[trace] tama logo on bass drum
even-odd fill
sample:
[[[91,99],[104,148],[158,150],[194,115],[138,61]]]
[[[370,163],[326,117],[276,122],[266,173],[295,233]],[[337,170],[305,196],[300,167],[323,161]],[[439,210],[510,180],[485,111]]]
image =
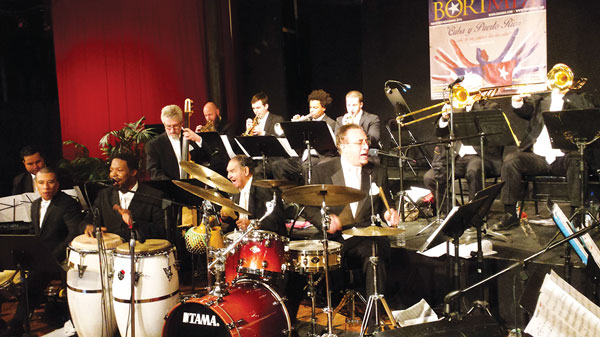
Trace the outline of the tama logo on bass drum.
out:
[[[191,313],[185,312],[183,313],[182,322],[185,323],[194,324],[198,325],[219,327],[220,325],[216,320],[216,316],[207,314]]]

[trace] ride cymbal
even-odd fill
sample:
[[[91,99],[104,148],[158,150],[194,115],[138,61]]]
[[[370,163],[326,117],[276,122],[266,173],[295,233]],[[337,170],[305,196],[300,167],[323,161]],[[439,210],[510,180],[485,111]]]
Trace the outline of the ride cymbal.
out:
[[[301,205],[312,206],[321,206],[324,198],[326,206],[337,206],[344,205],[361,200],[367,195],[365,193],[357,189],[344,186],[325,184],[315,184],[313,185],[308,185],[295,187],[287,190],[282,193],[282,197],[288,202],[293,202]]]
[[[285,180],[263,179],[265,180],[261,180],[253,181],[252,185],[265,188],[279,188],[283,189],[292,187],[297,185],[296,183],[286,180]]]
[[[406,230],[403,229],[387,227],[383,227],[375,226],[371,225],[366,227],[356,227],[342,231],[342,233],[348,235],[369,237],[382,236],[390,236],[400,234]]]

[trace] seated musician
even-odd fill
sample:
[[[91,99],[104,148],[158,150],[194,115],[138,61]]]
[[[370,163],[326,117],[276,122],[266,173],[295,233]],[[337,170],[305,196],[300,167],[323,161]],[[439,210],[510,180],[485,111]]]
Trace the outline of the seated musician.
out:
[[[47,249],[51,251],[58,263],[64,261],[66,256],[66,249],[68,245],[78,234],[83,215],[81,206],[76,200],[59,190],[60,186],[55,171],[48,167],[44,167],[37,172],[35,180],[36,188],[41,197],[32,202],[31,215],[33,231]],[[44,290],[51,280],[65,278],[61,276],[32,270],[28,274],[28,291],[29,313],[26,308],[25,292],[22,292],[14,317],[9,323],[9,328],[6,332],[6,336],[21,336],[24,332],[23,325],[26,319],[42,301]]]
[[[342,223],[340,216],[344,206],[337,206],[331,207],[328,213],[330,217],[329,238],[342,243],[342,256],[345,261],[343,265],[361,268],[366,280],[365,295],[372,295],[374,290],[373,271],[369,261],[372,251],[371,243],[375,241],[377,248],[378,261],[377,272],[377,287],[379,293],[385,293],[386,271],[391,252],[389,239],[385,237],[343,237],[341,231],[354,227],[365,227],[371,225],[371,195],[373,199],[373,214],[382,216],[388,224],[394,227],[399,224],[399,215],[395,209],[385,210],[384,203],[379,195],[380,186],[386,195],[387,201],[391,200],[389,194],[387,173],[384,167],[368,162],[369,141],[366,134],[360,126],[355,124],[350,124],[340,127],[336,136],[338,150],[341,156],[320,164],[315,168],[313,178],[315,184],[330,184],[355,188],[366,193],[366,197],[358,202],[354,202],[349,205],[352,215],[350,223]],[[302,287],[297,287],[297,279],[289,282],[286,290],[289,302],[288,308],[291,318],[295,319],[301,297]],[[322,230],[320,207],[307,207],[305,214],[307,219],[318,228]]]
[[[308,161],[309,157],[306,149],[299,157],[295,157],[277,160],[270,164],[275,179],[287,180],[297,182],[298,184],[309,183],[306,181],[308,166]],[[326,114],[326,110],[333,101],[329,93],[320,89],[311,91],[308,97],[309,109],[310,113],[305,116],[295,115],[291,121],[326,121],[332,135],[335,128],[336,122]],[[317,153],[317,151],[313,149],[310,157],[313,167],[317,165],[320,161],[336,156],[338,153],[327,153],[322,155]]]
[[[579,165],[579,157],[576,151],[564,153],[560,150],[552,148],[549,135],[542,116],[543,111],[558,111],[572,109],[581,109],[594,108],[591,98],[583,93],[579,94],[567,87],[562,89],[556,88],[549,93],[531,95],[526,97],[522,95],[516,95],[512,97],[512,103],[513,111],[520,117],[528,121],[527,132],[517,151],[507,155],[501,168],[501,178],[505,183],[501,191],[501,200],[504,205],[504,215],[501,221],[496,225],[495,230],[506,230],[518,225],[519,221],[516,210],[516,204],[524,192],[522,181],[524,175],[543,175],[566,176],[569,201],[573,210],[581,203],[580,190]],[[587,180],[587,163],[585,163],[584,179]]]
[[[252,185],[254,178],[253,170],[256,166],[252,159],[244,155],[235,155],[229,162],[227,166],[227,177],[237,189],[241,192],[232,196],[232,201],[250,212],[250,215],[243,214],[237,215],[233,213],[230,209],[222,208],[221,213],[223,220],[227,225],[223,229],[224,232],[229,232],[237,228],[243,231],[248,227],[251,219],[260,219],[266,212],[266,202],[273,200],[273,192],[269,189]],[[286,228],[284,223],[283,204],[278,192],[277,191],[275,208],[272,213],[263,220],[258,229],[270,231],[287,236]]]
[[[481,150],[480,146],[468,146],[457,140],[455,151],[455,178],[466,178],[468,184],[469,196],[469,200],[473,200],[476,193],[483,188],[482,183],[481,160]],[[432,168],[425,173],[424,178],[424,184],[435,196],[436,192],[436,182],[438,183],[438,207],[441,207],[441,211],[446,213],[450,211],[439,202],[443,199],[447,201],[443,205],[447,205],[451,204],[449,195],[446,199],[442,197],[447,185],[448,173],[446,169],[446,151],[442,148],[438,148],[433,159]],[[499,176],[502,163],[503,146],[489,146],[484,148],[485,172],[487,176]],[[469,97],[464,108],[455,109],[454,112],[459,112],[480,111],[498,109],[500,105],[490,100],[484,99],[483,100],[479,94]],[[439,137],[448,137],[449,133],[450,105],[444,105],[442,116],[435,121],[435,135]],[[470,93],[476,92],[481,89],[482,81],[481,77],[474,75],[465,78],[461,85]]]
[[[220,112],[215,103],[211,102],[207,102],[203,108],[203,114],[206,121],[206,125],[198,125],[195,130],[196,133],[211,132],[216,132],[220,135],[224,135],[233,136],[231,126],[222,119]],[[204,161],[208,161],[210,169],[224,176],[226,175],[226,166],[229,159],[227,153],[221,152],[217,149],[211,148],[210,145],[206,144],[202,141],[202,136],[200,135],[200,140],[198,143],[202,152],[200,156]]]
[[[110,169],[110,178],[113,182],[113,187],[107,187],[100,191],[93,205],[99,210],[99,215],[97,220],[103,231],[116,234],[127,240],[131,237],[129,226],[133,223],[139,239],[163,239],[166,235],[164,215],[161,205],[162,192],[148,186],[138,181],[138,171],[139,161],[133,154],[123,153],[117,155],[111,160]],[[86,217],[84,233],[91,237],[95,237],[95,229],[92,216]]]
[[[255,116],[254,119],[246,119],[246,130],[245,135],[249,135],[253,136],[257,135],[264,136],[264,135],[277,136],[275,129],[275,125],[282,122],[284,120],[282,116],[270,112],[269,109],[268,96],[263,92],[259,92],[252,97],[251,102],[252,109]]]

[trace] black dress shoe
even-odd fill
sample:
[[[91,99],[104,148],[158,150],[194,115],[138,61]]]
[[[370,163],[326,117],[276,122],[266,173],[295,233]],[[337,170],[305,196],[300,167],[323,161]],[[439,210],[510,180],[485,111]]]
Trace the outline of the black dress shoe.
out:
[[[502,219],[502,221],[496,224],[493,229],[497,231],[505,231],[517,226],[518,226],[519,222],[515,215],[509,213],[505,213]]]

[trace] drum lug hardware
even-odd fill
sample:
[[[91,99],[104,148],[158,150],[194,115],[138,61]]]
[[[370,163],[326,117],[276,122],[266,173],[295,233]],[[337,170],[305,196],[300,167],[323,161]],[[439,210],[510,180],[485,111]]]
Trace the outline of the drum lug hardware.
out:
[[[271,240],[265,240],[264,244],[266,248],[270,248],[272,244],[271,245]]]
[[[268,264],[268,262],[266,261],[262,261],[261,265],[262,265],[263,268],[266,268]]]
[[[117,273],[118,278],[119,280],[123,280],[125,275],[125,271],[123,270],[121,270],[121,271]]]
[[[172,269],[171,271],[171,266],[167,267],[162,269],[164,270],[164,271],[169,282],[170,281],[171,281],[173,274]]]
[[[79,278],[82,278],[87,268],[87,266],[83,265],[82,266],[81,264],[77,266],[78,270],[78,274]]]
[[[315,264],[319,263],[320,262],[320,258],[318,257],[312,257],[311,260],[312,263]]]
[[[287,264],[285,263],[284,262],[281,266],[282,273],[283,271],[284,273],[287,269]]]

